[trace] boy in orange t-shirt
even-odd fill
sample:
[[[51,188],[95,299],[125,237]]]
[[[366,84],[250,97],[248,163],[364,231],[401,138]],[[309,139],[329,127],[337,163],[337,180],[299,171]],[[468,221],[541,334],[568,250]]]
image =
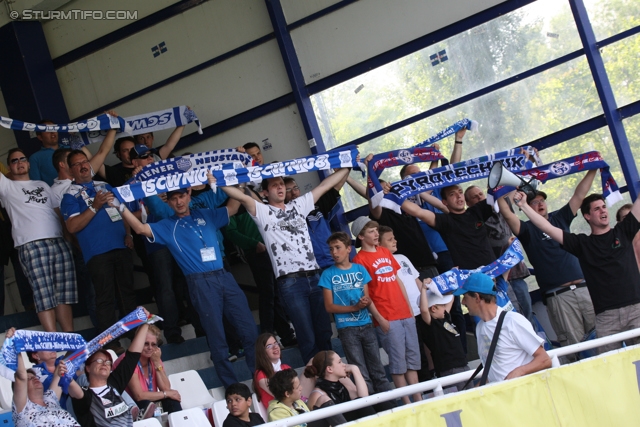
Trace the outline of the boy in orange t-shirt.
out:
[[[389,250],[383,247],[379,247],[378,223],[366,217],[359,217],[353,222],[351,230],[356,239],[356,248],[359,244],[363,247],[354,258],[352,262],[365,266],[372,279],[368,285],[369,295],[372,301],[368,308],[373,318],[379,340],[389,357],[389,366],[393,381],[397,388],[418,382],[417,371],[421,366],[415,321],[411,311],[404,285],[397,275],[397,271],[401,268]],[[413,395],[414,401],[422,400],[420,392]],[[410,403],[409,396],[402,397],[404,404]]]

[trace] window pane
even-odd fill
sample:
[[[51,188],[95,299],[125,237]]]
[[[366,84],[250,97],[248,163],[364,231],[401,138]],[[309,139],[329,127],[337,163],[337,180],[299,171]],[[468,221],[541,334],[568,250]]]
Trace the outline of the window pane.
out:
[[[326,147],[332,148],[389,125],[537,66],[581,48],[580,42],[568,3],[555,0],[539,1],[415,53],[364,74],[313,96],[312,100]]]
[[[612,36],[634,27],[640,25],[640,3],[636,0],[584,0],[585,5],[596,36],[597,40],[601,40]]]
[[[613,89],[617,105],[623,106],[640,99],[640,33],[606,47],[602,50],[602,54],[608,76]]]
[[[628,140],[630,144],[631,150],[633,154],[633,158],[636,159],[636,167],[640,166],[637,160],[640,156],[640,114],[639,114],[623,120],[623,123]]]
[[[595,88],[585,59],[582,57],[568,63],[469,102],[360,145],[359,150],[362,156],[371,153],[378,153],[414,145],[460,119],[466,117],[476,120],[481,124],[477,133],[468,132],[463,147],[463,158],[469,158],[504,150],[521,145],[588,119],[602,113]],[[452,150],[454,138],[450,137],[440,143],[441,151],[448,157]],[[383,173],[382,178],[393,181],[398,179],[398,170],[390,170]],[[363,204],[361,199],[356,198],[355,206],[347,204],[347,211]]]

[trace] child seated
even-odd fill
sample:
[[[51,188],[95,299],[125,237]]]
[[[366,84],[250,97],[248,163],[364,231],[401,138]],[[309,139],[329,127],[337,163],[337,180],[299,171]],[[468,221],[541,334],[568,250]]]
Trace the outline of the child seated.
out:
[[[286,369],[275,373],[273,377],[269,380],[269,388],[275,398],[269,403],[268,414],[269,422],[287,418],[304,413],[309,412],[309,410],[305,403],[301,400],[301,392],[302,388],[296,372],[292,369]],[[305,427],[306,423],[299,426],[300,427]]]
[[[452,295],[439,295],[428,290],[429,286],[433,286],[431,279],[426,278],[420,292],[420,305],[421,315],[426,325],[422,330],[423,339],[431,352],[435,370],[438,377],[442,377],[466,371],[470,369],[467,363],[466,356],[457,329],[451,320],[450,311],[454,300]],[[457,384],[459,391],[465,383]]]
[[[266,423],[259,414],[250,412],[250,407],[252,403],[251,391],[247,385],[240,383],[233,383],[225,391],[225,397],[229,414],[225,420],[222,427],[246,427],[260,425]]]

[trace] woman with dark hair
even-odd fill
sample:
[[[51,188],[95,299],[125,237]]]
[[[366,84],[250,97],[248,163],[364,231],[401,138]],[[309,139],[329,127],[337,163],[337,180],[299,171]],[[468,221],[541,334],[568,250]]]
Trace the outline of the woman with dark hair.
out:
[[[354,365],[345,364],[337,353],[330,351],[322,351],[313,358],[311,364],[305,368],[304,375],[308,378],[316,378],[316,384],[307,401],[307,405],[314,410],[368,396],[368,391],[366,383],[358,367]],[[370,406],[325,419],[327,423],[332,426],[359,419],[376,413]]]
[[[34,370],[25,368],[22,354],[19,354],[17,359],[18,365],[15,375],[15,381],[12,386],[13,390],[13,398],[12,413],[14,425],[18,427],[35,427],[56,425],[61,426],[77,426],[81,425],[68,412],[61,407],[59,401],[62,391],[58,383],[61,376],[65,375],[67,366],[63,363],[59,363],[55,370],[49,389],[45,391],[42,383]],[[80,386],[73,380],[70,385],[70,390],[80,391]],[[15,332],[15,328],[10,328],[6,333],[6,338],[11,338]]]
[[[182,410],[180,402],[181,398],[180,393],[176,390],[171,389],[171,385],[165,371],[161,358],[162,353],[160,347],[162,345],[161,332],[155,325],[149,325],[141,355],[133,375],[129,381],[126,390],[129,395],[133,398],[145,418],[152,416],[158,401],[164,412],[172,413]],[[114,364],[114,370],[126,355],[122,354]]]
[[[270,333],[263,333],[257,339],[255,350],[256,368],[253,380],[253,388],[259,400],[265,408],[269,408],[269,402],[275,398],[272,393],[269,386],[269,380],[276,372],[286,369],[292,369],[288,365],[282,364],[280,359],[281,351],[279,344],[274,335]]]
[[[287,418],[304,413],[309,412],[309,409],[301,399],[302,386],[296,372],[292,369],[285,369],[275,373],[269,382],[270,388],[273,394],[274,398],[270,403],[268,409],[268,420],[269,422]]]

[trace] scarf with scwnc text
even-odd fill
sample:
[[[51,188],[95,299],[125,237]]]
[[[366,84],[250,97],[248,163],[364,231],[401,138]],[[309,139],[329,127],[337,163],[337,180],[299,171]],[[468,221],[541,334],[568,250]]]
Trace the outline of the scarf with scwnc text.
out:
[[[203,167],[186,172],[153,178],[122,186],[114,189],[114,194],[122,201],[127,202],[178,189],[207,183],[207,171],[211,171],[216,180],[216,186],[227,186],[250,182],[258,182],[269,178],[286,176],[309,172],[341,168],[350,168],[358,166],[357,159],[358,152],[356,147],[352,146],[338,151],[331,151],[321,154],[258,166],[242,167],[234,169],[232,166],[215,169],[211,167]]]
[[[442,295],[452,292],[461,287],[470,275],[480,272],[494,278],[509,270],[524,260],[524,256],[522,246],[518,239],[515,239],[503,254],[495,261],[488,265],[472,270],[460,270],[455,268],[440,275],[433,278],[432,281],[437,285],[437,290]]]
[[[622,199],[618,186],[611,173],[609,165],[605,162],[599,152],[595,151],[589,152],[570,157],[545,165],[516,173],[518,175],[524,177],[532,177],[543,183],[550,179],[558,178],[576,173],[595,169],[599,169],[601,173],[602,192],[609,207]],[[498,198],[514,190],[513,187],[502,186],[488,192],[495,198]]]
[[[533,149],[529,147],[522,147],[467,160],[433,169],[409,176],[402,180],[391,184],[390,192],[383,197],[388,201],[385,205],[399,212],[401,204],[410,197],[429,190],[433,190],[482,178],[488,176],[494,161],[500,161],[509,170],[513,172],[520,172],[531,168],[535,164],[529,159],[533,157],[538,162],[537,156],[532,156]]]
[[[369,197],[374,208],[378,206],[383,199],[384,195],[379,178],[385,168],[423,162],[435,161],[444,158],[436,149],[430,146],[436,142],[446,137],[454,134],[464,128],[474,131],[478,129],[478,123],[468,119],[464,119],[457,122],[413,147],[405,149],[395,150],[375,155],[368,165],[368,176],[367,180]]]

